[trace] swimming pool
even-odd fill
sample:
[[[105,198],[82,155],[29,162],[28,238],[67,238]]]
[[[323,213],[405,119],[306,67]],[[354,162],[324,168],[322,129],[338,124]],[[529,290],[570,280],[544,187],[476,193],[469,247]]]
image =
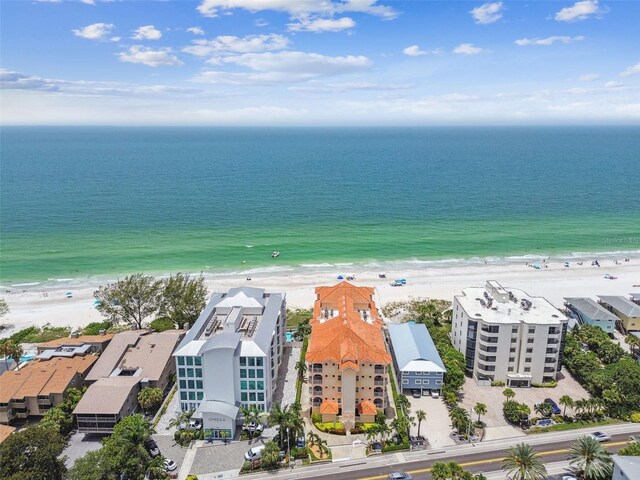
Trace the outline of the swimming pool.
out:
[[[290,342],[294,341],[294,333],[292,332],[286,332],[285,335],[285,340],[286,342]]]

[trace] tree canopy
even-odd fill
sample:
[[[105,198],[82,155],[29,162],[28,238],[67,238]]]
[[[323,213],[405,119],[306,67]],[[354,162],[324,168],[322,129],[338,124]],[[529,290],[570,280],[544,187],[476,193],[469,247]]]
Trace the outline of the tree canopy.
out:
[[[34,426],[15,433],[5,440],[0,446],[0,477],[4,480],[63,480],[66,470],[64,463],[65,457],[60,457],[66,444],[64,438],[54,429],[41,426]]]
[[[159,316],[171,320],[176,328],[180,329],[185,324],[192,326],[206,305],[207,291],[203,277],[192,278],[188,275],[180,273],[171,276],[163,282],[162,289]]]

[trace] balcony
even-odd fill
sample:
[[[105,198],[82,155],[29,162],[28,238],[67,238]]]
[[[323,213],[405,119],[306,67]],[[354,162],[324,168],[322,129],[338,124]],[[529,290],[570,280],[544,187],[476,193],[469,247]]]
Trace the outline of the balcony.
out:
[[[47,397],[48,398],[38,398],[37,401],[38,405],[41,406],[48,406],[52,405],[51,399]]]
[[[12,406],[19,409],[22,408],[26,408],[26,399],[24,398],[20,399],[13,399],[12,402]]]
[[[378,380],[374,381],[374,385],[377,386],[384,386],[385,381],[376,381]]]
[[[315,373],[321,374],[322,372],[322,367],[314,367],[311,369],[311,373],[317,374]]]
[[[383,375],[385,372],[385,368],[383,367],[376,366],[375,369],[374,373],[377,375]]]
[[[555,368],[551,367],[545,367],[544,370],[545,373],[553,373],[555,372]]]
[[[545,358],[545,363],[547,364],[552,363],[556,363],[557,359],[555,358],[554,358],[549,357]]]
[[[491,336],[491,337],[483,335],[480,335],[480,341],[486,343],[493,344],[498,343],[498,337],[496,336]]]
[[[28,408],[25,408],[21,409],[14,409],[13,412],[16,418],[26,418],[29,416],[30,412]]]
[[[556,338],[549,338],[547,342],[547,344],[558,344],[559,342],[560,341]]]

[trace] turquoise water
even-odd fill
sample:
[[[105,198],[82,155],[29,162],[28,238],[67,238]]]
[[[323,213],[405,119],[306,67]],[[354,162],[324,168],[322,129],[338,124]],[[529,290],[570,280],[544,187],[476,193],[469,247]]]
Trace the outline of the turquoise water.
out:
[[[589,127],[318,129],[219,129],[201,128],[3,127],[1,131],[1,241],[0,280],[3,285],[61,280],[144,271],[149,273],[190,272],[263,271],[341,263],[383,264],[388,261],[422,261],[583,252],[634,251],[640,250],[640,127],[593,128]],[[274,249],[281,252],[279,259],[270,258]]]

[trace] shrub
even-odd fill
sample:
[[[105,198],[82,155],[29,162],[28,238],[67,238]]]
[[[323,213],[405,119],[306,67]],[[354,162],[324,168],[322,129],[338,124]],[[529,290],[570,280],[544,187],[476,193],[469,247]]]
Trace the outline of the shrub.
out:
[[[160,318],[153,320],[150,324],[151,329],[157,332],[161,332],[169,330],[173,330],[175,327],[174,323],[171,319],[167,318]]]
[[[82,335],[99,335],[101,330],[109,330],[112,325],[108,322],[92,322],[85,326],[82,330]]]
[[[633,412],[630,416],[630,421],[634,423],[640,423],[640,412]]]
[[[306,448],[299,448],[295,447],[291,449],[291,456],[294,458],[299,459],[303,459],[308,457],[308,453]]]
[[[491,384],[491,386],[500,387],[505,386],[505,382],[501,381],[492,381]]]
[[[521,420],[524,415],[528,415],[530,412],[530,408],[526,404],[520,403],[512,400],[508,400],[503,403],[503,413],[506,419],[512,424],[519,425]]]
[[[197,475],[188,475],[186,478],[186,480],[198,480],[198,479]]]
[[[322,417],[320,414],[316,413],[315,413],[311,415],[312,422],[315,424],[317,423],[321,423],[322,421]]]
[[[564,417],[561,415],[555,415],[551,418],[557,423],[564,423]]]

